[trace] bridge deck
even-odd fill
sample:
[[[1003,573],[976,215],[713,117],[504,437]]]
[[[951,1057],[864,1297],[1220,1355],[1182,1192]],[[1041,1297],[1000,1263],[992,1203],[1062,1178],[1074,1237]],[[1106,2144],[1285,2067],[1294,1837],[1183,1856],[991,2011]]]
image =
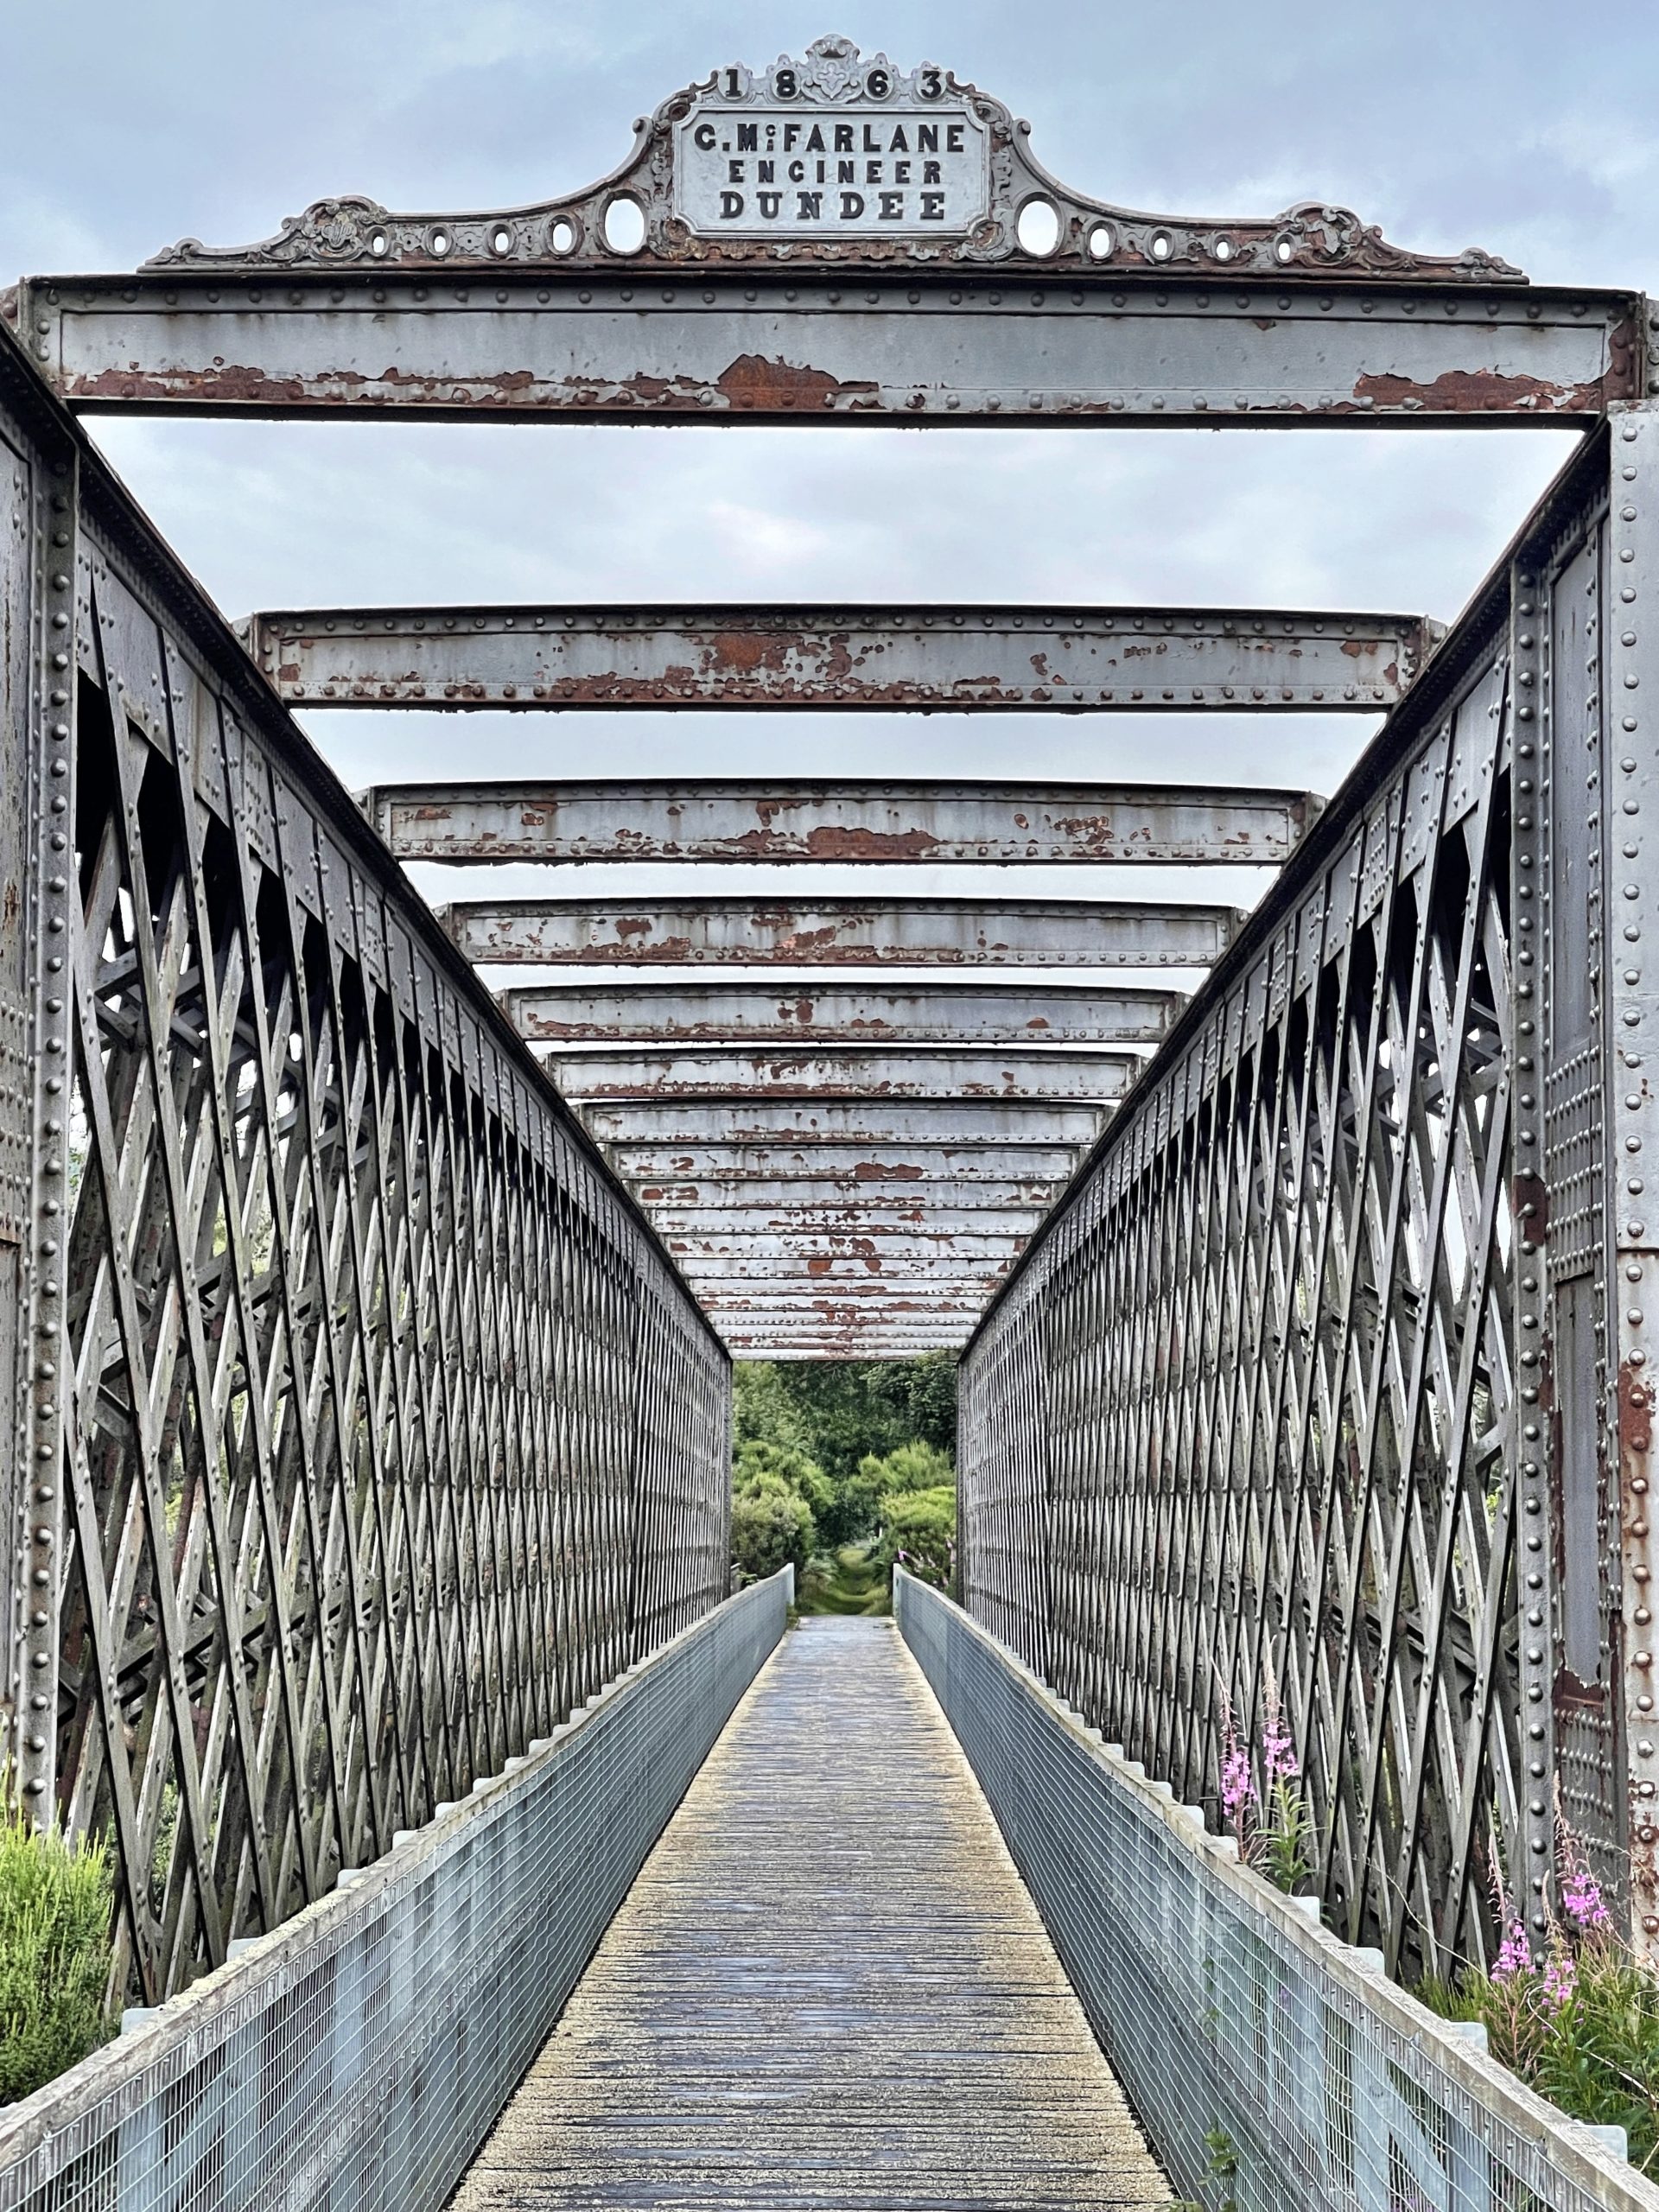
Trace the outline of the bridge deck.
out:
[[[670,1824],[555,2031],[455,2198],[455,2212],[567,2212],[569,2208],[926,2208],[936,2212],[1169,2205],[1172,2193],[1145,2145],[945,1720],[889,1622],[815,1619],[783,1640]]]

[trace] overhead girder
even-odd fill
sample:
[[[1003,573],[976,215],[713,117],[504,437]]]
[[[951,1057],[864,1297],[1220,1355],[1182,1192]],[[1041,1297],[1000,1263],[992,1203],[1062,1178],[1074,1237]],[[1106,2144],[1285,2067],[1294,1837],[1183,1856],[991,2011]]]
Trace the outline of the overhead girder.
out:
[[[257,612],[240,626],[251,657],[288,702],[362,709],[417,706],[442,709],[805,709],[813,711],[1287,709],[1376,712],[1397,702],[1421,666],[1436,632],[1419,617],[1353,612],[986,605],[729,605],[694,607],[671,606],[442,606]]]
[[[1084,1155],[1084,1145],[968,1144],[963,1146],[849,1143],[772,1144],[708,1142],[682,1146],[625,1138],[607,1143],[607,1156],[644,1201],[670,1187],[696,1185],[710,1205],[724,1203],[724,1192],[740,1194],[751,1183],[788,1187],[801,1182],[826,1190],[894,1196],[937,1182],[951,1190],[998,1185],[1040,1196],[1067,1181]]]
[[[540,899],[458,902],[439,910],[439,920],[468,957],[483,964],[784,964],[798,968],[881,965],[1109,967],[1205,966],[1224,952],[1243,918],[1234,908],[1190,904],[957,898],[896,899],[826,898],[796,903],[752,897],[645,899]]]
[[[642,275],[618,254],[581,270],[512,265],[389,270],[359,248],[327,266],[184,266],[25,280],[14,302],[18,327],[59,394],[85,410],[276,416],[337,416],[861,424],[1459,424],[1572,423],[1643,396],[1639,297],[1629,293],[1474,281],[1427,283],[1206,270],[1198,276],[1075,265],[974,271],[918,263],[850,276],[834,268],[704,265]]]
[[[873,1234],[902,1233],[904,1224],[1006,1230],[1040,1221],[1051,1202],[1054,1186],[1001,1184],[894,1195],[893,1186],[872,1186],[865,1194],[852,1196],[833,1185],[810,1184],[739,1184],[721,1190],[715,1185],[629,1186],[660,1233],[694,1227],[725,1232],[736,1220],[763,1227],[846,1229]]]
[[[678,1053],[549,1054],[543,1063],[563,1095],[573,1103],[767,1097],[784,1099],[1023,1099],[1115,1101],[1123,1097],[1142,1065],[1133,1055],[1033,1046],[995,1053],[930,1046],[831,1050],[781,1047],[765,1054],[691,1047]]]
[[[741,1268],[747,1260],[789,1262],[792,1269],[811,1274],[831,1262],[855,1266],[868,1257],[870,1274],[906,1269],[929,1274],[931,1279],[982,1278],[1015,1255],[1025,1240],[1020,1233],[976,1234],[951,1230],[898,1229],[882,1236],[849,1230],[793,1230],[778,1225],[748,1227],[741,1224],[728,1236],[695,1235],[675,1224],[654,1224],[690,1281]]]
[[[743,1043],[963,1044],[1150,1045],[1160,1042],[1185,1000],[1181,994],[1116,983],[1079,986],[944,983],[914,987],[814,988],[679,982],[522,987],[503,992],[499,1001],[519,1034],[531,1042]]]
[[[639,1141],[655,1145],[730,1143],[854,1146],[868,1147],[932,1146],[955,1149],[983,1143],[1005,1153],[1009,1147],[1088,1146],[1100,1135],[1109,1117],[1109,1109],[1094,1105],[1015,1101],[782,1101],[761,1099],[729,1100],[715,1104],[669,1101],[628,1101],[588,1105],[581,1118],[590,1135],[604,1146]]]

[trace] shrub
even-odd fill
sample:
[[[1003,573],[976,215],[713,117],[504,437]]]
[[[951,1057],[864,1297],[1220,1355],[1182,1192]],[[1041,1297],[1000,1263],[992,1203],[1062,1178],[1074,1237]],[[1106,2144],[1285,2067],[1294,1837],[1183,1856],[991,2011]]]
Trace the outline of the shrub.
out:
[[[885,1495],[880,1503],[887,1564],[899,1564],[918,1579],[943,1590],[949,1590],[954,1575],[957,1495],[953,1485],[943,1484]]]
[[[767,1478],[762,1484],[739,1491],[733,1500],[732,1544],[734,1559],[746,1578],[757,1580],[779,1572],[785,1564],[793,1563],[798,1579],[814,1548],[816,1530],[810,1509],[803,1498],[777,1477]]]
[[[113,1879],[108,1849],[100,1842],[69,1844],[54,1832],[36,1830],[15,1810],[0,1814],[0,2104],[22,2099],[73,2065],[107,2037],[111,2028],[105,1999],[110,1971]]]

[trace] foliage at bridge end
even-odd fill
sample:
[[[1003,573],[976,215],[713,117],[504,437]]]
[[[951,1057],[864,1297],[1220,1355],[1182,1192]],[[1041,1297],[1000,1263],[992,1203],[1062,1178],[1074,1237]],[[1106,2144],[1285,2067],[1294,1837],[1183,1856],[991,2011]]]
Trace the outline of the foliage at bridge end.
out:
[[[100,1840],[67,1841],[55,1831],[38,1829],[14,1810],[0,1817],[0,2105],[17,2101],[73,2065],[109,2037],[111,2029],[105,1994],[111,1970],[113,1871],[110,1852]]]

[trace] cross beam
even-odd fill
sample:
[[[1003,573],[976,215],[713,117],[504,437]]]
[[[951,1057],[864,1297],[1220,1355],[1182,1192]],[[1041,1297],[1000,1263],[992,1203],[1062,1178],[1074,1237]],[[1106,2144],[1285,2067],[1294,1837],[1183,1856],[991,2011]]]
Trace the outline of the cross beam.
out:
[[[461,865],[505,861],[946,863],[957,862],[1274,864],[1290,856],[1324,803],[1296,790],[1144,784],[951,781],[643,780],[605,783],[546,780],[381,786],[362,794],[364,808],[399,859]]]
[[[901,1197],[935,1182],[957,1191],[964,1184],[983,1188],[1007,1183],[1040,1197],[1070,1177],[1083,1155],[1070,1145],[971,1144],[962,1147],[887,1144],[692,1142],[681,1145],[629,1139],[613,1141],[607,1147],[612,1162],[648,1202],[671,1185],[696,1184],[708,1203],[721,1204],[728,1191],[738,1204],[751,1185],[792,1189],[802,1183],[825,1190]]]
[[[1039,1047],[994,1054],[938,1048],[822,1052],[785,1047],[764,1055],[706,1049],[669,1053],[550,1055],[544,1064],[563,1096],[575,1103],[640,1100],[768,1098],[1113,1101],[1122,1098],[1140,1071],[1141,1061],[1128,1054],[1071,1052]]]
[[[598,269],[321,267],[168,268],[26,280],[11,302],[20,332],[60,396],[86,410],[292,417],[315,414],[456,419],[943,424],[1555,424],[1592,417],[1644,391],[1639,298],[1628,293],[1486,283],[1230,278],[1071,267],[1004,272],[922,265],[849,277],[834,270],[708,266],[637,276],[620,256]]]
[[[1398,702],[1439,632],[1417,617],[1369,613],[992,605],[842,606],[543,606],[540,605],[313,609],[255,613],[240,627],[251,655],[285,702],[346,708],[422,707],[438,709],[750,709],[857,711],[954,709],[993,711],[1262,709],[1375,712]]]
[[[588,1105],[581,1116],[590,1135],[605,1145],[698,1146],[719,1143],[807,1147],[816,1144],[865,1148],[939,1147],[948,1154],[978,1144],[993,1147],[1001,1160],[1013,1148],[1029,1145],[1047,1155],[1054,1147],[1090,1146],[1105,1128],[1109,1110],[1097,1105],[1011,1101],[829,1101],[818,1103],[739,1098],[715,1103],[633,1101]]]
[[[1229,907],[1078,900],[825,899],[796,904],[750,897],[683,899],[536,899],[454,903],[439,911],[439,920],[474,963],[644,966],[701,963],[810,967],[883,965],[1206,966],[1225,950],[1243,917]]]
[[[532,1043],[815,1043],[1001,1045],[1016,1042],[1073,1045],[1155,1044],[1162,1039],[1184,1001],[1180,994],[1120,985],[1019,987],[944,983],[919,988],[804,989],[763,986],[632,983],[540,986],[511,989],[500,1000],[519,1034]]]
[[[728,1185],[632,1186],[658,1230],[680,1230],[726,1233],[739,1220],[772,1229],[809,1228],[876,1235],[903,1234],[910,1225],[944,1230],[1029,1226],[1043,1218],[1056,1186],[1006,1181],[925,1193],[879,1185],[855,1197],[831,1183],[738,1183]]]
[[[772,1224],[751,1228],[741,1220],[725,1235],[697,1232],[673,1221],[654,1224],[689,1278],[726,1270],[728,1263],[740,1271],[747,1259],[790,1261],[811,1268],[822,1260],[872,1261],[889,1274],[900,1263],[925,1269],[941,1280],[961,1274],[978,1278],[1016,1253],[1025,1238],[1018,1229],[1000,1232],[949,1226],[925,1229],[891,1224],[884,1232]]]

